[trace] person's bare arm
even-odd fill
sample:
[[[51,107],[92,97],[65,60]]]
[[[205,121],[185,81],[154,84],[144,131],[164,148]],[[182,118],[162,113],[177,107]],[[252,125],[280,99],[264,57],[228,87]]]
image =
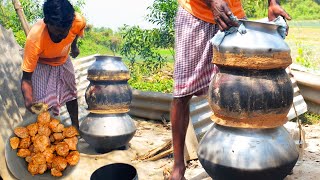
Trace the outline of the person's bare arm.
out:
[[[32,83],[31,81],[32,73],[23,71],[23,75],[21,81],[21,89],[24,99],[25,107],[31,112],[32,112],[31,108],[33,99],[32,88]]]
[[[268,0],[268,17],[269,21],[271,21],[278,17],[279,16],[281,16],[287,20],[291,20],[291,18],[287,12],[280,6],[280,0]],[[288,34],[289,28],[288,23],[287,26],[286,35]]]
[[[71,51],[70,55],[74,58],[75,58],[80,54],[80,50],[78,48],[77,44],[78,38],[78,34],[72,43],[71,46]]]

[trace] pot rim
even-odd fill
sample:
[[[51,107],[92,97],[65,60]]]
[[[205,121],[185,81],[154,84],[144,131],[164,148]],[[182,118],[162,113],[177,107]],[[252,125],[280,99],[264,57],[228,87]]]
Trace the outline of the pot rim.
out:
[[[276,28],[281,27],[273,22],[268,22],[256,21],[243,19],[239,19],[239,21],[244,23],[245,27],[247,23],[248,24],[254,24],[264,26],[266,26],[273,29],[278,29]]]
[[[113,58],[117,60],[121,60],[123,58],[121,56],[117,56],[107,55],[98,55],[94,56],[96,60],[102,60],[102,58]]]

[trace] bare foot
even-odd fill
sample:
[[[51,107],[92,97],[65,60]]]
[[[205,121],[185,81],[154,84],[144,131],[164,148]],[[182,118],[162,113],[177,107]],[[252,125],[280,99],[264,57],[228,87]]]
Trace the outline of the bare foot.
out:
[[[184,178],[185,169],[186,169],[184,165],[184,164],[182,165],[174,165],[172,170],[170,180],[186,180],[185,176]]]

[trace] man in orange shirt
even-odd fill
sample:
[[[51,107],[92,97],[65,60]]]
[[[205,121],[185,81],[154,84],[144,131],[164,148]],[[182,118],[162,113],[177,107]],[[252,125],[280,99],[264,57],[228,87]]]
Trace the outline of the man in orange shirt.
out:
[[[86,25],[85,20],[81,15],[75,12],[73,7],[68,0],[46,0],[43,5],[44,19],[34,24],[27,37],[24,52],[24,59],[22,64],[23,76],[21,82],[21,88],[24,98],[26,108],[31,111],[31,106],[35,103],[41,102],[48,104],[50,109],[54,115],[58,115],[60,108],[65,102],[73,125],[74,126],[79,129],[77,94],[74,71],[72,63],[69,56],[70,48],[73,59],[79,55],[79,50],[77,46],[77,38],[83,36],[85,25]]]
[[[240,0],[178,0],[179,4],[175,24],[175,49],[174,86],[173,99],[171,107],[171,118],[174,153],[174,163],[170,180],[179,180],[184,179],[185,168],[184,159],[184,148],[186,132],[189,121],[189,104],[190,100],[193,95],[202,95],[207,94],[208,88],[210,81],[217,69],[215,65],[211,63],[213,55],[212,46],[209,41],[219,29],[222,31],[226,30],[233,26],[239,26],[236,22],[232,21],[230,17],[233,13],[238,19],[245,18],[245,14]],[[274,19],[280,15],[287,19],[291,19],[287,13],[280,7],[279,0],[268,0],[269,4],[268,11],[268,17],[270,21]]]

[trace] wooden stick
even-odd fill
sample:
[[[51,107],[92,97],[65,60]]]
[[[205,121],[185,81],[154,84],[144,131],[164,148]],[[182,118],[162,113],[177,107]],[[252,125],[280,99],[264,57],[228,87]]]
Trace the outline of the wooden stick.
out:
[[[169,155],[173,153],[173,149],[171,146],[171,148],[154,156],[149,158],[149,159],[146,160],[154,161],[158,160]]]
[[[21,23],[26,36],[27,36],[30,30],[30,27],[26,18],[25,17],[25,13],[24,15],[23,9],[19,0],[12,0],[13,5],[19,18]]]
[[[144,155],[141,156],[136,159],[142,160],[145,160],[150,158],[154,156],[160,152],[164,150],[166,150],[172,147],[172,141],[170,140],[160,146],[149,151]]]

